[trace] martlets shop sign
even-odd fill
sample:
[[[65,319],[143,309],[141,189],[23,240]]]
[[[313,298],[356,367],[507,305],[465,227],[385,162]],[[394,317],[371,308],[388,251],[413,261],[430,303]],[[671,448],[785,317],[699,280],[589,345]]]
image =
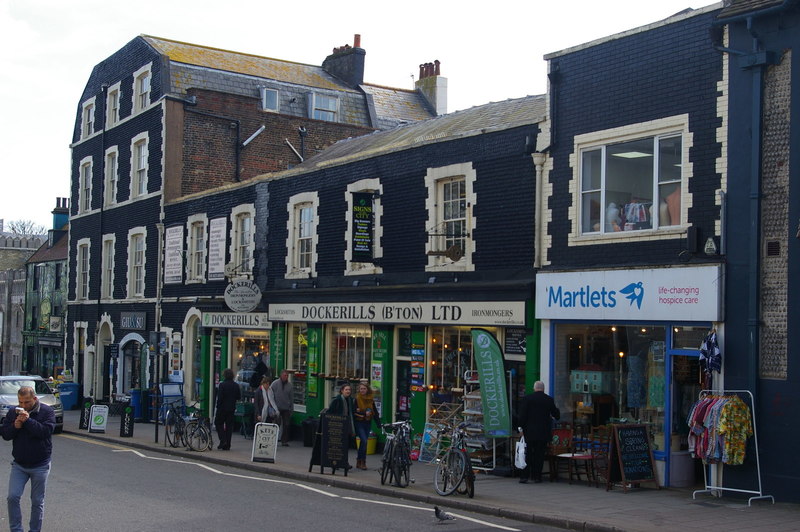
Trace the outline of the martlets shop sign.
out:
[[[671,268],[538,273],[536,279],[536,299],[535,318],[540,319],[658,320],[703,321],[722,321],[721,294],[723,280],[720,266],[703,267],[681,267]]]

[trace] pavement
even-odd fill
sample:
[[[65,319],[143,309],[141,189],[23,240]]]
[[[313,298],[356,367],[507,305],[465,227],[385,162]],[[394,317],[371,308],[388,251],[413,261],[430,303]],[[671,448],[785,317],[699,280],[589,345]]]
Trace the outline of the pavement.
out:
[[[346,477],[340,469],[334,476],[328,468],[322,475],[318,465],[308,472],[312,447],[304,447],[302,441],[292,441],[288,447],[278,446],[274,463],[252,462],[252,440],[238,433],[234,435],[231,451],[211,450],[203,453],[165,447],[163,427],[159,427],[159,443],[155,443],[155,423],[135,423],[132,437],[120,437],[120,416],[110,416],[104,433],[92,433],[79,429],[80,410],[69,410],[64,415],[64,432],[144,450],[306,482],[399,498],[415,502],[577,531],[760,531],[800,531],[800,504],[754,500],[750,506],[746,495],[725,491],[719,496],[707,493],[693,495],[694,489],[656,488],[653,483],[642,483],[640,487],[624,491],[620,486],[608,491],[583,483],[569,484],[565,478],[554,482],[520,484],[517,478],[478,473],[476,480],[474,498],[456,494],[440,497],[433,488],[434,465],[415,462],[411,469],[412,484],[405,489],[381,484],[379,476],[380,454],[367,455],[368,470],[352,469]],[[355,465],[355,451],[350,452],[350,462]]]

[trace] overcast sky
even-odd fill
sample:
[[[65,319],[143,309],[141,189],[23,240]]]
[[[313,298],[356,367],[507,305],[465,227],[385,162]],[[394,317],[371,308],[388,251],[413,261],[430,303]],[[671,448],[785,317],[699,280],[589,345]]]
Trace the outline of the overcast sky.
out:
[[[448,112],[492,102],[546,92],[546,66],[543,55],[666,18],[684,9],[704,7],[714,2],[689,0],[495,0],[487,3],[444,0],[412,0],[364,2],[245,0],[138,0],[130,3],[113,0],[0,0],[0,97],[3,102],[0,147],[2,186],[0,194],[0,218],[7,220],[30,220],[51,229],[56,197],[69,197],[69,145],[79,99],[93,67],[140,34],[144,34],[319,66],[334,47],[353,43],[353,34],[361,34],[361,46],[367,51],[365,82],[410,89],[422,63],[441,60],[442,75],[448,79]]]

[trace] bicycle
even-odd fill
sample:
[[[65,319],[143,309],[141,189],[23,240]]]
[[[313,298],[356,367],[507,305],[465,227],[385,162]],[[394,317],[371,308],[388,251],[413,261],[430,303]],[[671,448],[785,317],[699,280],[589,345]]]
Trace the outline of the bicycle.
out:
[[[450,446],[443,457],[439,458],[434,478],[434,488],[439,495],[446,496],[456,492],[460,494],[467,494],[469,498],[474,498],[474,489],[475,475],[471,463],[465,441],[465,423],[462,423],[452,429]]]
[[[183,412],[187,409],[181,401],[175,401],[166,406],[164,417],[165,442],[174,448],[181,446],[194,451],[205,451],[213,448],[213,437],[207,419],[200,416],[196,403],[188,407],[191,412],[190,416],[184,416]]]
[[[411,448],[410,439],[410,421],[401,421],[382,425],[387,438],[382,459],[380,474],[381,484],[394,481],[395,485],[399,487],[407,487],[410,482],[410,469],[411,465],[410,452]]]

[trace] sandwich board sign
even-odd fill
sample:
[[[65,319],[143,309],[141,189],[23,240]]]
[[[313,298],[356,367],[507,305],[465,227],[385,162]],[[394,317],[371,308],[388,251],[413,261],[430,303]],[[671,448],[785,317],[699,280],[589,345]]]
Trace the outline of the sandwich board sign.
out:
[[[251,461],[256,462],[265,462],[274,463],[275,461],[279,432],[279,428],[277,424],[267,423],[256,423],[254,431]]]
[[[89,433],[105,433],[108,419],[109,411],[108,405],[100,405],[96,404],[91,406],[89,424]]]

